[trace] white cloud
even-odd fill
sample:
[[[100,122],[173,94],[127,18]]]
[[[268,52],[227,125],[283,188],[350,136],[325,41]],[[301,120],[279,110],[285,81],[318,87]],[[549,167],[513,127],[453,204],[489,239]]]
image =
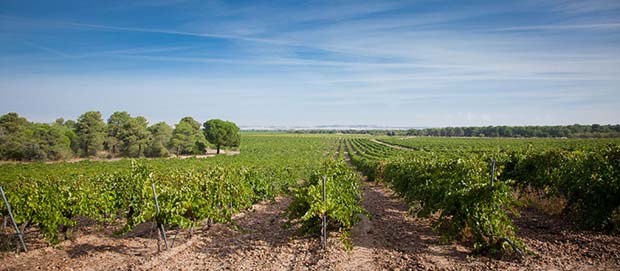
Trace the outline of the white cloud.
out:
[[[57,49],[35,38],[28,44],[39,53],[8,60],[0,69],[4,71],[45,69],[46,65],[57,67],[59,57],[74,61],[111,62],[95,75],[89,74],[13,76],[7,72],[1,79],[2,108],[14,108],[20,100],[52,93],[78,93],[70,98],[89,99],[85,93],[100,93],[103,99],[85,102],[88,106],[110,108],[138,108],[156,118],[164,118],[164,113],[172,114],[175,120],[182,113],[159,112],[159,108],[181,108],[186,115],[194,110],[203,117],[213,113],[241,120],[246,124],[293,124],[297,121],[313,124],[341,122],[354,123],[365,120],[381,124],[418,126],[505,124],[543,124],[610,121],[619,114],[620,50],[616,44],[620,26],[617,22],[591,19],[587,14],[605,9],[565,4],[564,13],[579,14],[580,23],[562,18],[555,24],[514,25],[498,27],[488,22],[462,27],[460,22],[502,14],[506,8],[419,12],[412,15],[406,12],[385,16],[380,13],[402,8],[400,3],[357,5],[355,9],[313,7],[275,14],[274,10],[253,6],[231,11],[226,4],[216,3],[217,8],[201,19],[171,27],[122,26],[72,21],[40,20],[0,16],[0,20],[9,21],[13,24],[37,24],[53,33],[58,28],[94,35],[103,32],[162,34],[182,38],[198,38],[181,44],[156,44],[152,46],[128,46],[108,45]],[[58,100],[53,108],[70,108],[69,102]],[[127,63],[140,66],[128,72],[122,69]],[[210,47],[213,40],[226,44],[225,48]],[[308,108],[321,108],[313,118]],[[42,99],[37,106],[51,110]],[[115,96],[129,95],[128,99],[119,99]],[[44,52],[55,58],[40,57]]]

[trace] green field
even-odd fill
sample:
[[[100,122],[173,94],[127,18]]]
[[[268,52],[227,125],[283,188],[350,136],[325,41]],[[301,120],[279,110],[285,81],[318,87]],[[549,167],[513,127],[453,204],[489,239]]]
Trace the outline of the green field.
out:
[[[74,163],[54,163],[0,164],[0,179],[12,205],[17,222],[40,226],[51,243],[58,241],[58,226],[74,226],[76,216],[84,216],[107,222],[121,217],[125,224],[123,231],[129,230],[136,225],[155,217],[155,209],[152,197],[151,183],[156,185],[163,212],[156,217],[164,224],[186,227],[192,226],[207,218],[220,222],[228,221],[233,214],[262,199],[273,199],[276,195],[285,193],[319,166],[322,159],[335,150],[336,138],[297,135],[244,134],[243,139],[244,144],[239,155],[222,155],[208,158],[166,159],[124,159],[116,161],[82,161]],[[7,209],[0,205],[4,216]]]

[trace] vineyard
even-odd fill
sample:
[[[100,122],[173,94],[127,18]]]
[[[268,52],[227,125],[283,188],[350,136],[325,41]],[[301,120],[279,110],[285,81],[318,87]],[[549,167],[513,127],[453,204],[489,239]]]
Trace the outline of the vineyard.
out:
[[[50,268],[107,269],[105,264],[96,268],[85,261],[92,255],[111,261],[110,266],[123,269],[183,269],[186,261],[196,263],[195,269],[225,268],[232,261],[243,262],[244,269],[266,269],[258,263],[274,263],[273,269],[356,269],[355,260],[371,269],[433,269],[454,266],[471,269],[520,268],[563,268],[558,262],[526,234],[541,229],[529,229],[532,200],[561,200],[555,214],[546,217],[568,222],[562,229],[570,234],[588,234],[597,240],[585,245],[601,248],[603,252],[590,252],[596,261],[586,266],[592,268],[616,268],[620,266],[620,257],[614,249],[620,245],[620,141],[613,139],[507,139],[373,137],[354,135],[328,135],[243,133],[240,155],[182,159],[124,159],[110,162],[84,161],[73,163],[0,163],[0,183],[5,191],[17,224],[25,236],[29,251],[19,258],[15,252],[18,242],[10,225],[8,209],[0,202],[0,213],[4,220],[1,263],[11,269],[28,269],[40,265],[35,259],[50,252]],[[147,250],[139,255],[96,247],[90,249],[80,242],[94,237],[79,237],[82,230],[112,247],[138,239]],[[143,225],[159,225],[174,241],[181,232],[176,248],[165,250],[152,226],[144,233],[139,233]],[[53,261],[76,244],[82,244],[83,255],[70,256],[70,264]],[[451,254],[464,250],[469,260],[458,258],[438,259],[428,248]],[[323,216],[329,233],[326,250],[317,247]],[[117,267],[113,259],[117,256],[132,265]],[[272,254],[278,259],[260,258]],[[431,237],[417,241],[423,234]]]
[[[95,162],[81,162],[73,164],[4,164],[0,178],[4,181],[3,186],[15,211],[16,223],[24,225],[37,225],[51,244],[59,242],[58,228],[65,230],[75,224],[74,217],[81,216],[104,222],[122,218],[124,225],[118,232],[127,232],[140,223],[154,219],[160,223],[176,227],[192,227],[206,219],[216,222],[228,222],[233,214],[260,200],[271,199],[282,193],[317,166],[324,152],[329,151],[333,141],[317,138],[287,138],[276,141],[259,137],[248,139],[247,155],[232,157],[218,157],[206,160],[194,159],[125,160],[107,163]],[[162,212],[156,215],[151,184],[155,185]]]
[[[447,239],[471,238],[475,252],[491,248],[504,249],[503,242],[510,244],[510,249],[522,256],[523,245],[517,240],[515,228],[508,214],[516,215],[518,202],[513,197],[514,190],[522,192],[533,190],[542,192],[542,197],[559,196],[567,200],[563,212],[570,215],[580,227],[617,232],[620,226],[620,192],[618,188],[620,173],[620,146],[604,141],[572,141],[560,147],[560,141],[544,141],[532,142],[516,140],[504,140],[501,148],[498,140],[446,140],[442,141],[421,139],[409,140],[380,139],[376,141],[365,139],[353,139],[346,142],[354,154],[352,162],[365,174],[371,178],[385,181],[407,201],[413,204],[419,216],[427,216],[440,211],[435,227],[441,229]],[[397,149],[386,145],[393,144],[403,148]]]

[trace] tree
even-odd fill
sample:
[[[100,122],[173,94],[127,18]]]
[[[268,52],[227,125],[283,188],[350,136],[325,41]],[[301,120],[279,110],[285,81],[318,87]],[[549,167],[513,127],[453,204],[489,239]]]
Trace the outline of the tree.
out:
[[[181,118],[180,122],[184,122],[190,124],[193,130],[195,130],[199,131],[201,127],[200,123],[193,118],[189,116],[188,116]]]
[[[76,133],[76,131],[77,123],[73,120],[65,120],[63,124],[65,136],[70,139],[70,146],[72,151],[74,155],[79,153],[80,149],[80,145],[79,138]]]
[[[129,118],[123,125],[119,131],[118,137],[119,137],[121,141],[120,148],[121,152],[124,156],[131,157],[139,157],[143,156],[150,139],[150,133],[147,128],[148,122],[145,117],[139,116],[135,118]]]
[[[217,150],[218,155],[222,146],[229,146],[234,147],[239,146],[240,142],[239,129],[235,123],[218,119],[213,119],[204,123],[204,132],[205,136],[208,141],[216,146]]]
[[[114,112],[109,118],[107,124],[107,136],[105,140],[105,147],[114,157],[119,151],[119,146],[122,140],[121,136],[121,132],[127,124],[131,119],[131,116],[127,112],[123,111],[124,112]]]
[[[74,153],[71,145],[72,143],[71,136],[75,136],[75,133],[63,125],[55,123],[49,126],[49,130],[47,136],[47,142],[49,147],[50,147],[47,155],[48,159],[53,160],[64,159],[71,158]]]
[[[83,156],[95,155],[97,151],[102,150],[105,133],[105,123],[103,122],[101,113],[97,111],[90,111],[81,115],[78,119],[76,125],[76,133],[79,139],[81,151]]]
[[[46,124],[37,124],[31,124],[32,130],[32,137],[28,140],[27,157],[28,160],[57,160],[69,158],[72,156],[72,151],[70,147],[70,139],[66,136],[63,125],[53,124],[52,125]]]
[[[28,122],[25,118],[21,117],[16,113],[12,112],[4,115],[0,117],[0,157],[4,160],[8,159],[15,160],[21,160],[25,159],[25,142],[28,137]]]
[[[205,148],[207,143],[204,134],[200,130],[200,124],[191,117],[184,117],[175,127],[172,134],[171,145],[172,149],[177,155],[186,154],[199,154],[204,153]]]
[[[105,147],[112,155],[116,155],[119,153],[127,157],[140,157],[146,154],[150,139],[150,133],[147,128],[148,122],[145,117],[139,116],[133,119],[130,114],[124,111],[120,112],[114,112],[108,120],[107,129],[107,136],[105,142]]]
[[[60,120],[52,124],[29,123],[25,118],[21,117],[16,113],[10,113],[0,117],[0,159],[25,160],[56,160],[68,158],[72,156],[73,152],[70,147],[71,143],[70,139],[66,134],[66,128],[62,125]]]
[[[57,118],[54,123],[55,124],[60,125],[64,125],[65,121],[64,118]]]
[[[454,128],[453,129],[453,136],[462,137],[464,133],[463,129],[460,127],[456,127]]]
[[[151,140],[147,150],[146,155],[150,157],[166,157],[170,155],[169,148],[172,137],[173,130],[167,123],[163,122],[159,122],[149,127],[148,130],[151,135]]]

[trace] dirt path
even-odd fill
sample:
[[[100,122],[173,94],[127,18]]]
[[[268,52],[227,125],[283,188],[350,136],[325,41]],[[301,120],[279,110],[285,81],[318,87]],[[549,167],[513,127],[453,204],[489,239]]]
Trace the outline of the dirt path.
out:
[[[430,219],[416,218],[409,214],[407,205],[390,189],[379,183],[367,182],[363,176],[363,198],[362,205],[368,211],[370,219],[364,219],[352,229],[351,238],[354,246],[353,253],[366,266],[372,267],[364,270],[409,270],[449,269],[458,265],[463,266],[469,252],[465,247],[449,244],[442,244],[438,235],[432,231]],[[347,149],[344,154],[346,162],[351,166],[350,157]],[[481,264],[475,264],[479,267],[485,267]]]
[[[235,216],[233,225],[216,224],[210,227],[205,226],[195,230],[191,238],[187,229],[181,231],[175,246],[168,251],[157,253],[157,241],[150,233],[151,225],[145,224],[131,235],[118,238],[114,238],[111,230],[96,229],[93,233],[88,228],[73,241],[64,241],[56,248],[42,245],[32,246],[30,252],[17,254],[6,251],[0,258],[0,270],[322,270],[327,268],[329,258],[320,253],[316,238],[293,238],[296,228],[283,228],[286,219],[283,214],[290,202],[290,198],[284,197],[272,202],[267,201],[256,204],[249,210]],[[330,238],[330,245],[335,251],[342,250],[338,237],[335,235]],[[167,231],[170,242],[176,231]]]
[[[26,241],[29,251],[24,253],[3,252],[0,256],[0,270],[114,270],[125,264],[135,262],[144,257],[153,257],[157,252],[157,242],[150,233],[152,228],[151,224],[143,224],[132,232],[122,237],[115,237],[113,228],[81,221],[82,225],[73,240],[62,242],[54,247],[46,244],[42,236],[32,228],[26,232]],[[16,242],[12,241],[9,247],[15,247]]]
[[[207,231],[199,233],[197,238],[189,245],[169,252],[165,252],[152,259],[143,261],[135,267],[140,270],[150,270],[154,269],[169,270],[284,270],[297,269],[307,263],[316,261],[313,255],[315,242],[303,239],[293,240],[294,228],[286,229],[282,227],[286,221],[284,211],[290,202],[290,198],[278,198],[274,203],[264,202],[256,205],[249,211],[235,216],[234,221],[240,229],[236,230],[227,225],[215,225]]]
[[[364,219],[352,229],[351,236],[352,250],[346,250],[341,240],[342,236],[338,233],[330,233],[327,252],[320,251],[317,237],[306,238],[295,236],[296,228],[282,228],[287,219],[282,215],[290,202],[290,198],[278,198],[275,203],[265,202],[257,205],[250,211],[236,216],[234,220],[238,226],[238,230],[226,225],[216,225],[207,231],[199,232],[197,237],[183,246],[127,266],[127,269],[150,270],[154,269],[167,270],[398,270],[445,269],[465,262],[468,251],[452,244],[442,245],[436,233],[432,231],[428,220],[414,218],[407,214],[407,207],[388,189],[380,185],[364,183],[364,205],[372,219]],[[473,266],[484,267],[483,263],[474,263]]]
[[[250,211],[235,217],[235,222],[241,229],[237,230],[225,225],[216,225],[188,245],[178,249],[163,253],[151,259],[142,261],[136,265],[128,266],[132,269],[147,270],[155,269],[170,270],[350,270],[383,270],[388,269],[417,270],[426,267],[420,257],[415,254],[425,249],[417,242],[411,242],[410,235],[422,233],[430,235],[422,239],[438,242],[428,226],[414,223],[407,219],[406,206],[400,204],[397,198],[389,195],[389,191],[379,186],[367,185],[364,189],[365,197],[364,204],[374,219],[365,219],[352,229],[351,237],[352,249],[347,251],[341,241],[342,236],[338,233],[330,233],[327,252],[320,251],[317,237],[304,238],[295,236],[296,228],[282,228],[287,219],[282,215],[290,202],[290,198],[278,198],[275,203],[264,203],[257,205]]]

